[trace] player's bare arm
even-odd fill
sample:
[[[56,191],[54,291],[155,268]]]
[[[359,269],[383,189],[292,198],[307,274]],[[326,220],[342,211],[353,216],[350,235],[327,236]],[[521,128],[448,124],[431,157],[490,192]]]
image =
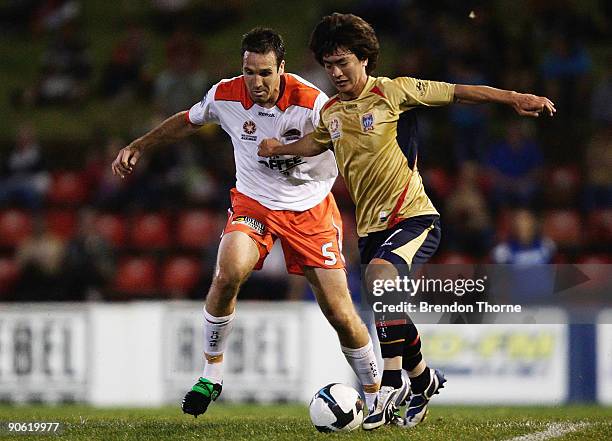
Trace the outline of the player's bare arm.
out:
[[[461,103],[472,104],[487,103],[492,102],[505,104],[510,106],[521,116],[526,116],[537,117],[542,113],[548,113],[551,117],[557,112],[554,104],[550,99],[540,96],[499,89],[487,86],[471,85],[462,85],[456,84],[454,94],[455,102]]]
[[[287,144],[282,144],[279,140],[272,138],[265,139],[259,144],[258,155],[264,157],[269,157],[277,155],[293,155],[305,157],[317,156],[328,149],[313,141],[312,133],[306,136],[295,142]]]
[[[187,118],[187,111],[182,111],[168,118],[159,125],[141,137],[133,141],[127,146],[120,150],[112,165],[113,174],[123,178],[132,172],[134,167],[145,149],[167,144],[180,140],[196,132],[200,127],[189,122]]]

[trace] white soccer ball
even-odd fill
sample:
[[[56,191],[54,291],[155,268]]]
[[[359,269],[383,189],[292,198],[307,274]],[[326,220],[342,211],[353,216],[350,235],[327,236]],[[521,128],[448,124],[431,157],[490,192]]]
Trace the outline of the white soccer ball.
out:
[[[353,388],[344,384],[336,383],[332,383],[322,388],[315,394],[310,403],[309,410],[311,420],[316,429],[320,432],[345,431],[350,431],[360,427],[364,417],[364,404],[358,392]]]

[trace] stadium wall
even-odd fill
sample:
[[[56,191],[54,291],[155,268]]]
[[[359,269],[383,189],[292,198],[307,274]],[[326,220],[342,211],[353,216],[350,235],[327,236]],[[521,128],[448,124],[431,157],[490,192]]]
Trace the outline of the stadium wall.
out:
[[[0,400],[7,402],[85,402],[99,406],[154,406],[177,403],[202,371],[202,304],[198,302],[148,302],[120,304],[0,304]],[[447,373],[449,386],[437,402],[451,404],[561,404],[571,399],[571,380],[577,375],[570,361],[573,346],[594,345],[594,341],[575,341],[568,325],[497,325],[420,325],[426,360]],[[330,382],[354,383],[354,378],[339,349],[337,338],[315,304],[310,302],[242,302],[239,306],[233,334],[228,348],[223,399],[229,401],[286,402],[307,402],[317,389]],[[612,404],[612,324],[612,310],[602,312],[597,327],[597,362],[591,360],[596,369],[597,399],[603,404]]]

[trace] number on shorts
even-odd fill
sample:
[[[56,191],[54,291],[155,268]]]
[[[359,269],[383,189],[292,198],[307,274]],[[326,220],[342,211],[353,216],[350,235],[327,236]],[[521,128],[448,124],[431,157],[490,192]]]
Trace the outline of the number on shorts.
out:
[[[333,243],[331,242],[327,242],[329,243],[325,243],[322,247],[322,255],[328,259],[324,261],[324,264],[331,266],[336,264],[337,262],[337,258],[334,252],[329,250],[329,248],[333,247]]]

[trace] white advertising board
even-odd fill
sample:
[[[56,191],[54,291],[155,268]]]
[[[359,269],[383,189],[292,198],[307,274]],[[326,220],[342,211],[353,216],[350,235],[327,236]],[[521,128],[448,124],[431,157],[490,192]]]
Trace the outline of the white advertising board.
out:
[[[568,398],[568,325],[536,324],[510,325],[505,324],[484,325],[419,325],[422,342],[422,352],[429,365],[441,369],[449,382],[435,402],[441,403],[488,404],[560,404]]]
[[[20,402],[27,401],[50,402],[62,402],[81,401],[86,398],[86,389],[88,377],[90,336],[87,324],[88,310],[81,304],[5,304],[0,307],[0,398],[6,401]]]
[[[612,309],[608,309],[601,312],[598,318],[597,333],[597,398],[600,403],[608,405],[612,404]]]

